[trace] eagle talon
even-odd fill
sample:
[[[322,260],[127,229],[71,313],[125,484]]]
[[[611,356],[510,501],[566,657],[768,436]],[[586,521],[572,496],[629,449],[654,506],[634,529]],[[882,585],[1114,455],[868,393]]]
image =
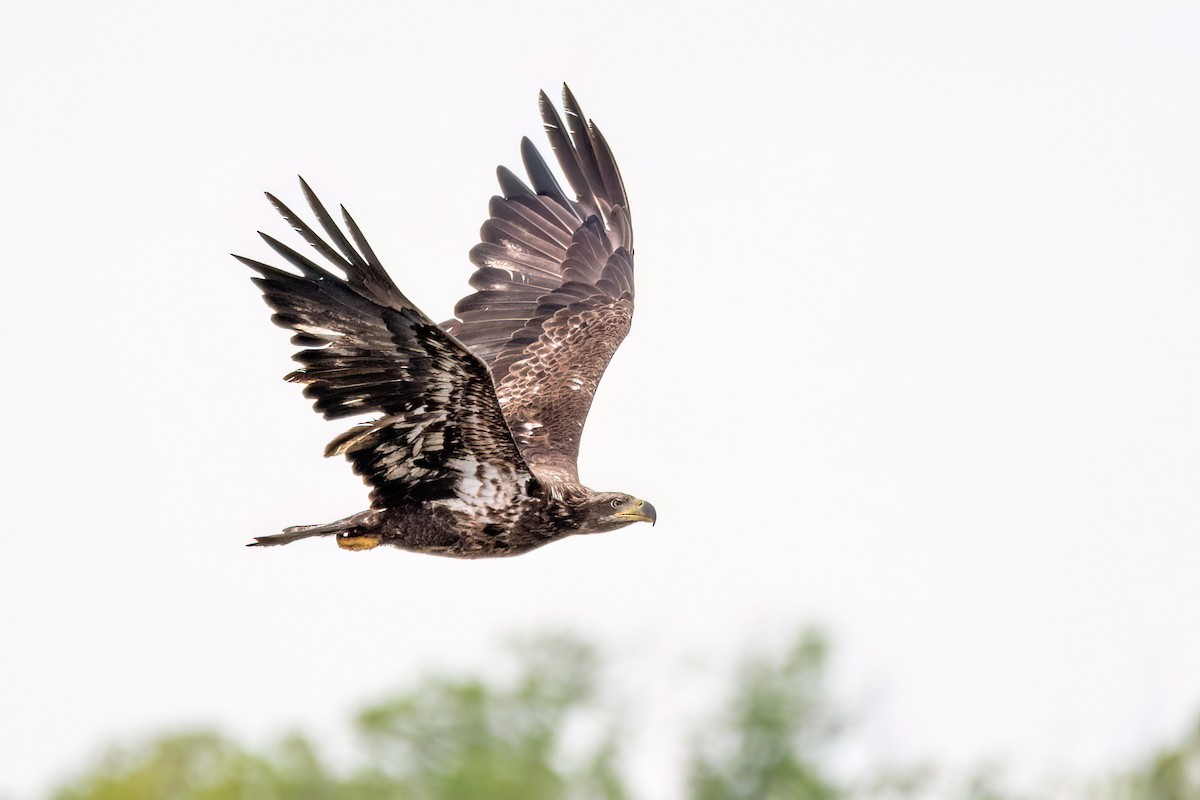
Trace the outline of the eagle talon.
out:
[[[373,549],[381,544],[381,537],[377,535],[368,535],[344,533],[340,533],[336,538],[337,544],[342,549],[353,551],[360,551]]]

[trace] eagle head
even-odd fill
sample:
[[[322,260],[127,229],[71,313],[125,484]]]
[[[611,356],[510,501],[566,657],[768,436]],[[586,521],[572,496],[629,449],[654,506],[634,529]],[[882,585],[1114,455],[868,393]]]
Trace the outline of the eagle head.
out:
[[[656,523],[656,512],[652,504],[627,494],[614,492],[593,492],[589,495],[584,512],[583,524],[579,527],[582,532],[602,532],[616,529],[634,522],[644,521]]]

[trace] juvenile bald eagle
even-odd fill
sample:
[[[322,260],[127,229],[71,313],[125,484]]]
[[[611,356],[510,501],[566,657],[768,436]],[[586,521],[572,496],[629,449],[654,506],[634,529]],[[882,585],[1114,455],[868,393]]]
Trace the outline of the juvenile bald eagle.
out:
[[[623,493],[594,491],[580,484],[576,464],[583,424],[604,369],[630,328],[634,300],[632,231],[627,195],[607,142],[564,85],[566,124],[543,92],[539,99],[544,128],[574,197],[569,199],[530,140],[522,139],[520,153],[532,188],[503,166],[497,170],[502,196],[492,197],[480,242],[471,251],[473,292],[456,304],[454,319],[437,325],[398,290],[344,207],[345,234],[302,179],[302,191],[327,241],[274,196],[266,195],[278,212],[327,263],[324,267],[265,234],[259,234],[298,274],[235,255],[251,269],[277,324],[293,331],[300,367],[285,378],[306,385],[304,393],[328,420],[373,413],[378,417],[338,436],[326,447],[326,456],[345,455],[371,488],[371,509],[328,524],[291,527],[279,534],[257,537],[252,546],[285,544],[308,537],[332,535],[343,549],[362,550],[385,544],[412,551],[464,558],[513,556],[573,534],[602,532],[657,518],[652,504]]]

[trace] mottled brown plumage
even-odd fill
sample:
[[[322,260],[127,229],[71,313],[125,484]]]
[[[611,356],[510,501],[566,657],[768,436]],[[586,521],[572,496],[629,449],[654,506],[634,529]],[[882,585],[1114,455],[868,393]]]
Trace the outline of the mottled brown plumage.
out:
[[[300,526],[256,539],[255,545],[283,544],[314,536],[335,535],[342,548],[356,550],[387,544],[413,551],[468,558],[516,555],[571,534],[601,532],[656,518],[652,505],[623,493],[595,492],[580,484],[576,465],[583,426],[601,376],[630,326],[634,302],[632,230],[623,182],[605,140],[564,86],[566,125],[544,93],[539,97],[544,127],[575,199],[568,198],[530,140],[521,141],[521,154],[532,187],[503,167],[497,171],[503,196],[493,197],[479,243],[471,252],[473,293],[458,302],[455,318],[437,326],[399,291],[344,208],[345,234],[303,180],[301,188],[328,242],[272,195],[267,197],[290,224],[340,276],[263,233],[264,241],[300,274],[237,257],[261,275],[255,279],[278,324],[293,331],[300,367],[286,377],[303,385],[316,410],[331,419],[371,413],[374,417],[333,439],[325,455],[344,454],[371,488],[371,509],[325,525]]]

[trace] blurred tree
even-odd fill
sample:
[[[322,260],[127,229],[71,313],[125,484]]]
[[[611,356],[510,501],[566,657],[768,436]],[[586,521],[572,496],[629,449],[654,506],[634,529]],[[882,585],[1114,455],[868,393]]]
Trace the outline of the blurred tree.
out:
[[[324,765],[309,742],[298,735],[285,740],[263,755],[250,753],[232,741],[208,732],[165,736],[137,746],[110,749],[93,768],[77,776],[52,795],[55,800],[625,800],[628,796],[619,768],[619,746],[603,712],[594,703],[599,662],[594,650],[569,637],[547,636],[517,644],[511,649],[516,665],[511,681],[502,680],[505,664],[501,659],[486,679],[429,677],[410,690],[360,712],[357,723],[366,745],[366,762],[343,776]],[[572,748],[564,740],[573,734]]]
[[[1162,748],[1148,758],[1141,764],[1100,784],[1092,793],[1093,800],[1200,800],[1200,723],[1197,723],[1179,742]]]
[[[695,744],[690,771],[691,794],[698,800],[833,800],[846,796],[846,790],[838,785],[828,768],[827,750],[842,728],[840,717],[831,707],[825,683],[826,642],[822,636],[812,633],[803,635],[779,660],[759,656],[746,661],[742,667],[726,712]]]
[[[570,637],[545,636],[517,643],[482,676],[454,677],[438,674],[360,712],[355,723],[364,745],[360,762],[333,770],[305,737],[296,734],[256,753],[218,734],[201,732],[166,735],[138,745],[113,748],[51,795],[56,800],[629,800],[623,769],[619,720],[601,691],[601,664],[595,650]],[[928,797],[991,800],[1078,797],[1088,800],[1200,800],[1200,726],[1131,769],[1086,785],[1017,795],[1003,787],[1001,769],[984,767],[957,778],[918,767],[871,771],[849,782],[834,771],[831,758],[846,729],[844,714],[833,705],[826,682],[828,645],[822,636],[807,632],[780,656],[754,656],[741,663],[725,704],[695,736],[687,766],[686,784],[691,800],[909,800]]]
[[[430,678],[417,690],[362,711],[358,723],[370,754],[372,773],[407,789],[405,796],[420,800],[443,798],[487,798],[495,800],[552,800],[559,798],[622,800],[628,796],[617,768],[618,747],[612,731],[603,729],[603,713],[594,704],[599,662],[593,649],[566,637],[544,637],[514,646],[520,669],[514,681]],[[574,731],[588,735],[588,741],[569,754],[564,746],[564,738]]]
[[[299,736],[282,741],[269,756],[252,755],[230,740],[207,731],[164,736],[139,746],[109,749],[96,766],[53,794],[54,800],[219,800],[248,797],[270,800],[322,800],[347,797],[322,766],[308,742]]]

